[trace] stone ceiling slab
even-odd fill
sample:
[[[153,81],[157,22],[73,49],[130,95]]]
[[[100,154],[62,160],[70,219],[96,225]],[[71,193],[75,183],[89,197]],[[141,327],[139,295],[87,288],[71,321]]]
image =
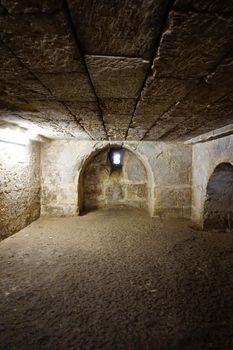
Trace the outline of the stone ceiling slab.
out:
[[[136,101],[136,99],[132,99],[114,98],[102,98],[100,101],[100,105],[104,115],[112,115],[116,114],[123,115],[132,115],[133,112],[135,107]]]
[[[164,15],[166,11],[169,1],[167,0],[140,0],[123,0],[113,1],[81,0],[77,2],[76,0],[68,0],[69,7],[75,28],[83,49],[87,54],[96,55],[116,56],[139,57],[150,59],[155,43],[158,39]]]
[[[67,107],[76,118],[83,127],[93,138],[94,139],[104,140],[108,138],[104,129],[103,121],[101,116],[100,111],[95,102],[66,102],[65,104]]]
[[[35,15],[31,14],[26,14],[22,16],[0,16],[0,29],[2,33],[2,39],[10,48],[14,53],[23,63],[28,68],[35,73],[84,72],[84,67],[81,61],[81,57],[73,38],[68,25],[67,20],[62,12],[60,12],[52,15],[40,14]]]
[[[21,65],[19,61],[12,53],[7,47],[0,42],[0,88],[1,94],[5,93],[5,94],[13,97],[25,99],[25,98],[32,99],[42,99],[49,98],[49,94],[47,90],[43,86],[23,65]]]
[[[233,4],[232,0],[204,0],[206,1],[200,0],[176,0],[174,6],[176,10],[181,10],[185,11],[192,10],[200,11],[215,12],[221,12],[225,13],[233,11]]]
[[[232,121],[233,99],[233,53],[229,54],[233,44],[233,1],[207,0],[175,0],[174,5],[168,0],[130,0],[108,1],[86,0],[51,1],[45,0],[2,0],[0,7],[0,117],[14,118],[39,125],[54,137],[72,137],[101,140],[108,137],[113,140],[162,140],[184,140],[191,136],[210,131],[215,127],[220,127]]]
[[[223,97],[211,105],[209,105],[198,112],[191,113],[189,116],[184,119],[182,124],[178,125],[177,127],[162,138],[164,140],[171,140],[175,138],[182,140],[187,140],[202,133],[205,133],[214,129],[222,127],[233,122],[232,107],[232,100],[227,97]]]
[[[134,129],[136,127],[140,127],[145,130],[147,130],[172,106],[176,103],[180,101],[190,90],[194,86],[194,82],[190,81],[185,81],[174,79],[158,79],[155,77],[149,78],[142,93],[141,98],[137,105],[130,127],[130,129]],[[132,134],[130,131],[128,134],[128,139],[132,138]]]
[[[213,14],[191,13],[193,12],[184,13],[172,11],[169,16],[169,20],[167,29],[163,34],[158,53],[153,64],[153,68],[157,75],[161,77],[173,77],[183,79],[197,79],[207,75],[211,72],[222,58],[226,55],[230,48],[228,43],[232,43],[233,31],[233,17],[224,17]]]
[[[58,74],[38,74],[38,76],[43,85],[47,87],[53,96],[59,100],[64,101],[96,101],[96,98],[94,94],[88,78],[86,74],[78,73],[62,73]]]
[[[108,136],[110,140],[124,140],[126,136],[127,132],[132,116],[136,103],[136,99],[122,99],[106,98],[100,100],[100,106],[102,110],[103,114],[103,118]]]
[[[56,101],[38,101],[34,100],[36,101],[30,101],[30,104],[34,107],[36,111],[40,112],[38,118],[45,119],[58,122],[61,121],[72,121],[75,119],[74,118],[63,104]]]
[[[125,115],[113,114],[115,115],[110,115],[104,116],[104,119],[107,132],[108,136],[110,140],[124,140],[131,119],[131,115]]]
[[[137,58],[113,57],[98,56],[94,56],[86,55],[86,61],[87,65],[90,75],[91,79],[98,97],[103,98],[137,98],[138,96],[150,62]]]
[[[11,14],[18,14],[39,13],[44,13],[51,14],[60,9],[61,9],[62,2],[61,1],[53,0],[1,0],[1,4],[6,11]]]
[[[85,134],[89,138],[82,125],[78,123],[75,117],[71,115],[70,110],[63,105],[58,101],[91,101],[95,102],[98,109],[97,101],[82,58],[70,28],[67,17],[60,5],[53,8],[53,4],[43,1],[38,3],[31,1],[28,5],[28,13],[24,7],[25,14],[22,17],[21,13],[24,5],[17,2],[10,1],[5,4],[13,15],[4,13],[0,18],[0,28],[3,33],[1,37],[4,44],[0,48],[5,50],[4,65],[3,69],[4,75],[4,80],[0,82],[0,88],[3,93],[19,98],[23,98],[25,103],[33,101],[33,105],[37,108],[39,115],[30,120],[36,123],[41,119],[43,120],[43,127],[51,122],[56,126],[58,123],[62,124],[61,129],[58,134],[67,132],[67,136]],[[12,70],[11,65],[20,69]],[[53,127],[57,134],[57,129]],[[22,112],[19,116],[23,116]]]
[[[159,140],[171,130],[172,130],[178,126],[176,125],[182,124],[186,117],[182,115],[174,117],[175,116],[168,114],[170,113],[166,113],[159,119],[158,120],[152,128],[148,130],[143,139],[144,140],[149,141],[153,141],[151,140],[157,141]]]

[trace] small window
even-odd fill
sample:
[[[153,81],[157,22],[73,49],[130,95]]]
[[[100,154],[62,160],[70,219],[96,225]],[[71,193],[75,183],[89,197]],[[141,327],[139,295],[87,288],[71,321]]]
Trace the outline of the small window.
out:
[[[124,151],[123,149],[110,149],[110,150],[108,154],[109,161],[111,165],[112,169],[121,169],[123,165]]]

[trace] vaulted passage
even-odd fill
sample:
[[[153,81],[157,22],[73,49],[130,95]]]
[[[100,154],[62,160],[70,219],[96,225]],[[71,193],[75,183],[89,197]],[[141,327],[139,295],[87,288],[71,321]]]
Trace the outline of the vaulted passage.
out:
[[[213,228],[214,229],[233,229],[233,166],[229,163],[220,163],[215,169],[209,180],[207,188],[207,199],[205,203],[204,214],[204,227],[207,229]]]
[[[140,208],[144,209],[148,208],[148,182],[146,170],[141,161],[131,152],[126,149],[119,150],[115,149],[116,155],[116,163],[118,163],[117,155],[122,151],[122,160],[119,159],[123,164],[114,164],[114,158],[112,159],[113,163],[111,164],[110,152],[115,150],[110,148],[98,153],[89,163],[83,173],[84,211],[107,207],[123,206]]]

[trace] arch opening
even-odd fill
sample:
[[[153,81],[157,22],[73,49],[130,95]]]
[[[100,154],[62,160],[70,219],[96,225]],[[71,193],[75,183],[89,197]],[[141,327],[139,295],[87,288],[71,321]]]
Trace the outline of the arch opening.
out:
[[[140,208],[149,210],[150,189],[147,170],[143,163],[136,154],[127,148],[123,147],[124,153],[123,162],[121,167],[116,167],[112,166],[109,156],[109,151],[116,147],[110,145],[93,153],[86,161],[79,175],[78,196],[79,213],[81,214],[93,210],[111,207],[121,207],[119,206]]]
[[[233,228],[233,166],[229,163],[221,163],[216,167],[209,180],[207,187],[207,192],[206,199],[204,207],[204,229],[222,229],[224,230]]]

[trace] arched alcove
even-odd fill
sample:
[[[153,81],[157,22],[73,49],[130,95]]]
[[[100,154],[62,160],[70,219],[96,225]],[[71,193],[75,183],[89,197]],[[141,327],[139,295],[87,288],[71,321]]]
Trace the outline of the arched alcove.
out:
[[[204,207],[204,229],[233,229],[233,166],[229,163],[221,163],[216,167],[209,180],[207,187],[207,192],[206,199]]]
[[[109,145],[93,152],[85,161],[79,175],[78,188],[78,201],[79,213],[83,213],[92,210],[100,208],[118,206],[126,206],[147,209],[150,211],[151,188],[152,189],[150,173],[148,175],[148,170],[139,157],[132,151],[124,147],[124,161],[121,169],[112,169],[108,156],[109,149],[116,148],[112,145]]]

